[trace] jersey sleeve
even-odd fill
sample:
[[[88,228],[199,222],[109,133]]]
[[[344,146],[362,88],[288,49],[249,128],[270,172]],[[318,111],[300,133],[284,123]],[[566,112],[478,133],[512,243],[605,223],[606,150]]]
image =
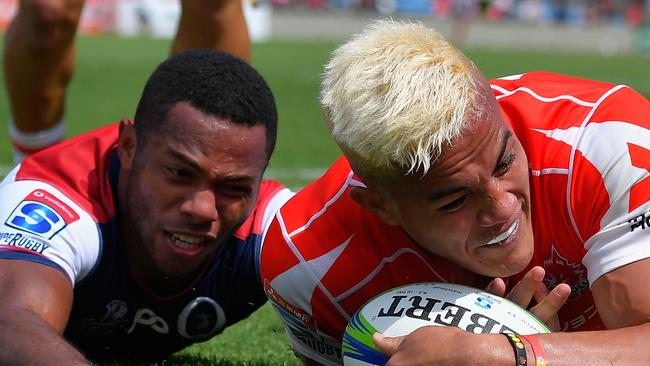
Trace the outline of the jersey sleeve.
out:
[[[292,250],[286,231],[283,224],[281,211],[277,211],[263,240],[261,272],[264,289],[269,300],[283,322],[287,336],[295,351],[302,356],[327,366],[339,366],[342,362],[340,340],[317,329],[313,316],[310,301],[311,293],[308,287],[301,283],[300,278],[313,278],[314,274],[308,265],[301,265],[300,254]]]
[[[325,320],[322,314],[330,308],[323,303],[313,304],[313,292],[317,288],[321,274],[315,272],[320,266],[314,261],[309,261],[304,257],[305,253],[300,250],[287,231],[297,233],[306,229],[302,223],[311,222],[309,218],[320,211],[322,200],[330,196],[329,187],[312,184],[299,192],[285,203],[279,210],[275,210],[269,227],[263,239],[260,268],[264,289],[269,300],[283,322],[287,336],[295,351],[302,356],[323,365],[334,366],[342,364],[340,337],[324,330],[321,323]],[[313,309],[320,304],[320,311]]]
[[[572,206],[575,212],[576,223],[585,242],[586,254],[582,261],[588,271],[589,284],[593,284],[600,276],[630,263],[650,257],[650,102],[629,87],[618,86],[602,97],[600,102],[589,118],[578,141],[574,161],[574,184],[571,188]]]
[[[0,258],[30,261],[50,266],[64,273],[70,280],[73,286],[87,276],[92,270],[99,257],[101,246],[100,232],[94,219],[61,191],[46,183],[28,180],[15,181],[16,168],[0,184]]]

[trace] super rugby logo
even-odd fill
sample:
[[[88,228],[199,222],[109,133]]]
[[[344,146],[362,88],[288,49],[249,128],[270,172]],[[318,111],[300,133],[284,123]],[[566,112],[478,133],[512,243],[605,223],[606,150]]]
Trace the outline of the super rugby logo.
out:
[[[74,210],[51,194],[43,190],[38,189],[33,191],[22,200],[5,222],[7,226],[45,238],[50,239],[71,223],[78,220],[79,216]]]

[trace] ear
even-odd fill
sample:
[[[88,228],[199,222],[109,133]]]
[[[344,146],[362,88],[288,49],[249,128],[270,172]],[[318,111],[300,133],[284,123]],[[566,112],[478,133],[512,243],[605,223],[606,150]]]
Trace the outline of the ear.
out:
[[[118,153],[122,169],[131,170],[134,161],[137,144],[137,141],[135,129],[133,125],[133,121],[125,119],[120,120],[118,143]]]
[[[399,224],[396,213],[392,206],[389,202],[385,199],[376,191],[368,187],[364,187],[352,186],[349,192],[351,198],[376,216],[388,225],[396,226]]]

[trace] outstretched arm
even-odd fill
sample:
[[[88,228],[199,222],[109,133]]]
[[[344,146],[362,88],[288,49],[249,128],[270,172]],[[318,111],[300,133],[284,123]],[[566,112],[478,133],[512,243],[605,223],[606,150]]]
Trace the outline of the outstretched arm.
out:
[[[0,345],[0,365],[24,365],[73,366],[90,364],[79,352],[61,336],[67,323],[72,303],[72,287],[67,277],[61,272],[49,266],[21,260],[12,260],[2,259],[0,263]]]

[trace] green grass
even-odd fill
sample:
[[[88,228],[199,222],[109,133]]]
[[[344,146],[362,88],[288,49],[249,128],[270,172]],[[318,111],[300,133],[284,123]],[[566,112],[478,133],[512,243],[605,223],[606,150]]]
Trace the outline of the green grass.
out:
[[[272,161],[270,173],[286,184],[296,187],[303,185],[336,158],[338,151],[334,143],[329,139],[318,108],[317,97],[318,82],[322,68],[336,43],[330,42],[311,43],[303,42],[272,42],[253,46],[253,63],[267,79],[276,96],[280,118],[277,148]],[[137,100],[147,77],[154,68],[167,54],[169,42],[164,40],[134,39],[125,40],[112,37],[81,37],[79,41],[77,71],[69,90],[67,103],[68,135],[71,136],[133,115]],[[630,85],[650,98],[650,59],[641,56],[609,57],[589,55],[481,50],[467,50],[468,55],[477,63],[489,78],[533,70],[553,71]],[[291,354],[281,325],[269,305],[212,340],[189,348],[175,356],[164,365],[207,365],[226,366],[299,365],[297,359]],[[0,167],[7,167],[11,161],[7,132],[4,122],[8,117],[6,94],[3,87],[0,91],[0,142]],[[0,75],[0,83],[5,83]]]

